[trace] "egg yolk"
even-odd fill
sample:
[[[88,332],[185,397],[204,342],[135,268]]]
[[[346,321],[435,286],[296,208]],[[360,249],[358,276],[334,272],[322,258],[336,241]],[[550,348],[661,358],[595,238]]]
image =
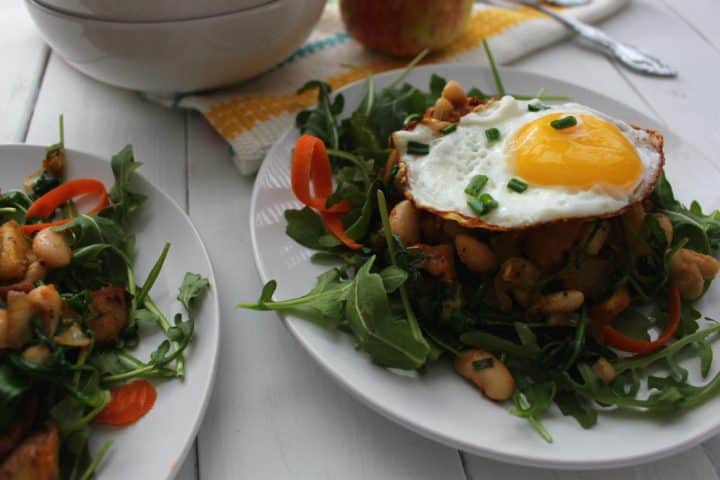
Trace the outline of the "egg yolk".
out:
[[[627,188],[635,185],[643,170],[642,161],[633,145],[618,127],[609,122],[592,115],[575,115],[578,121],[576,126],[558,129],[551,126],[551,121],[567,116],[566,114],[551,114],[540,118],[523,126],[509,142],[509,146],[514,173],[532,185],[557,186],[566,186],[585,190],[595,185],[603,184],[616,187]]]

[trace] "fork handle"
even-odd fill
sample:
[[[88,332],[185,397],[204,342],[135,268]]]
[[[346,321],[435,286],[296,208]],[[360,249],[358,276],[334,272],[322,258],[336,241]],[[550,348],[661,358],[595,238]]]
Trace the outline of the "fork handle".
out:
[[[542,12],[560,22],[584,39],[617,59],[626,66],[636,71],[647,74],[659,76],[677,76],[676,71],[656,57],[633,46],[615,40],[600,30],[596,28],[567,16],[559,14],[553,10],[543,6],[534,1],[528,0],[515,1]]]

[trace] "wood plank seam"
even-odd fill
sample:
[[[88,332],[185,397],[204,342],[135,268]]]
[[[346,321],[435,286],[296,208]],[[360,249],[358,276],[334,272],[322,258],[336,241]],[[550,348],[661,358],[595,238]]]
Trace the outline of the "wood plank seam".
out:
[[[720,45],[716,45],[707,35],[677,9],[667,0],[661,0],[665,7],[673,13],[701,38],[714,50],[720,53]]]
[[[32,95],[25,110],[27,112],[24,118],[20,120],[21,132],[19,140],[25,143],[28,135],[41,89],[43,84],[52,52],[50,48],[46,45],[44,45],[43,59],[39,74],[37,75],[32,88]]]
[[[466,480],[472,480],[472,477],[468,469],[467,462],[464,451],[458,450],[459,460],[461,465],[462,471],[465,476]]]

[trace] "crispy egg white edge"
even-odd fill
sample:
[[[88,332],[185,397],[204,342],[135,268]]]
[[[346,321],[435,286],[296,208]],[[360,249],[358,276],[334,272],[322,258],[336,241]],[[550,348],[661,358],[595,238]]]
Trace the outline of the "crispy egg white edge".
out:
[[[455,212],[465,217],[480,218],[485,224],[506,228],[523,227],[565,219],[599,216],[618,211],[630,204],[642,199],[656,179],[662,164],[662,154],[654,144],[650,132],[635,129],[626,123],[585,106],[574,103],[556,105],[539,112],[528,112],[528,105],[538,100],[522,101],[507,96],[488,105],[485,109],[463,116],[454,132],[447,135],[434,134],[433,130],[421,124],[411,131],[398,131],[393,134],[393,141],[401,162],[405,164],[406,187],[418,207],[440,212]],[[520,127],[539,118],[558,112],[577,115],[584,114],[594,115],[616,125],[635,148],[643,165],[643,171],[637,182],[627,190],[604,185],[597,185],[588,190],[570,189],[566,187],[532,187],[520,195],[507,188],[508,180],[515,178],[508,164],[507,143]],[[487,175],[489,180],[483,191],[492,195],[499,204],[498,208],[485,215],[478,217],[469,209],[464,189],[472,177],[479,174]],[[407,144],[411,141],[431,144],[430,153],[426,155],[407,154]],[[501,131],[501,140],[492,145],[487,146],[484,130],[494,127]]]

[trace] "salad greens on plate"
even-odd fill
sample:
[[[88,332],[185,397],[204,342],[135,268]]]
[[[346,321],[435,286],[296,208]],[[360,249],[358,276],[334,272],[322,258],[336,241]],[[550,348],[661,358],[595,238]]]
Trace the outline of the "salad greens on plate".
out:
[[[667,415],[693,408],[715,396],[720,386],[720,374],[709,379],[714,356],[711,343],[716,339],[720,326],[694,308],[717,272],[716,252],[720,246],[720,211],[705,212],[696,201],[687,207],[677,199],[667,178],[661,175],[648,199],[609,219],[592,219],[568,244],[557,267],[537,273],[531,285],[523,285],[531,299],[548,298],[564,281],[599,264],[613,266],[602,273],[602,288],[570,313],[539,318],[534,310],[515,300],[510,308],[503,308],[495,293],[500,272],[476,273],[458,261],[456,276],[449,280],[441,275],[441,261],[451,261],[438,249],[461,230],[426,212],[419,214],[424,226],[442,238],[433,245],[407,244],[392,223],[393,209],[406,201],[401,179],[402,167],[393,156],[392,133],[425,122],[449,82],[434,74],[426,91],[403,82],[418,58],[389,85],[379,89],[368,74],[366,93],[355,110],[346,113],[342,94],[332,95],[330,86],[320,81],[309,82],[300,90],[315,89],[319,93],[317,107],[298,113],[295,124],[302,134],[293,153],[292,189],[305,208],[285,210],[287,236],[315,252],[312,261],[333,263],[308,294],[292,299],[274,299],[277,281],[268,281],[257,301],[238,304],[243,308],[275,311],[309,320],[322,328],[344,332],[352,337],[355,348],[381,367],[422,372],[436,361],[452,360],[458,372],[493,400],[511,400],[510,413],[527,420],[547,442],[553,439],[541,422],[553,405],[584,428],[594,427],[602,410],[625,409],[641,414]],[[507,92],[490,55],[497,93],[470,88],[466,94],[471,106],[481,108]],[[512,377],[508,397],[493,397],[486,382],[502,368]],[[527,234],[477,230],[466,234],[493,246]],[[706,381],[701,384],[690,383],[686,358],[699,358],[699,373]],[[533,99],[534,109],[564,97],[508,93],[518,99]],[[456,130],[457,118],[437,127],[444,136]],[[528,185],[516,185],[520,195]],[[322,166],[325,151],[329,166]]]
[[[139,420],[153,408],[157,394],[151,380],[184,379],[187,350],[195,334],[197,310],[210,285],[207,279],[189,271],[179,282],[177,298],[184,311],[169,319],[154,300],[151,292],[171,248],[167,243],[145,279],[137,277],[134,265],[135,252],[144,246],[132,234],[147,198],[132,186],[139,166],[129,145],[113,157],[110,165],[115,181],[110,190],[94,178],[65,178],[65,162],[72,162],[65,152],[61,118],[61,142],[47,148],[41,169],[27,176],[22,188],[0,191],[0,478],[92,479],[112,444],[109,440],[97,451],[91,451],[88,443],[94,429],[102,425],[121,429]],[[152,340],[144,338],[155,331],[163,336],[148,358],[139,358],[136,348]],[[79,213],[75,200],[82,197],[93,198],[96,204],[88,213]]]

